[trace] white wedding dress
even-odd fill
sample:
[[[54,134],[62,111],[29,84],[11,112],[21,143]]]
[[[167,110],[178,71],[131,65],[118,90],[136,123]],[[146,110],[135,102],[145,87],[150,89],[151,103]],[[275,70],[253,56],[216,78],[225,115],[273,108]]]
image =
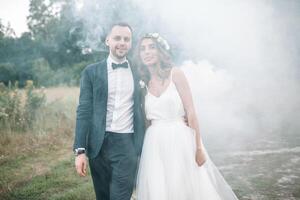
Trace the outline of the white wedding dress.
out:
[[[147,120],[151,120],[151,125],[146,131],[143,148],[138,171],[136,190],[137,200],[233,200],[238,199],[210,159],[206,153],[207,162],[200,167],[196,164],[195,157],[196,148],[195,143],[194,131],[185,124],[183,118],[185,114],[182,102],[171,76],[171,82],[159,98],[148,92],[145,98],[145,108]]]

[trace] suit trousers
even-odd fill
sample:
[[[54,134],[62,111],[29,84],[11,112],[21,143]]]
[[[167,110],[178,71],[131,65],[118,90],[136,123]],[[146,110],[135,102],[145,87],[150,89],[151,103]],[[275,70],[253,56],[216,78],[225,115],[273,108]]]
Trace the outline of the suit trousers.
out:
[[[133,142],[133,133],[120,133],[106,132],[103,143],[101,149],[99,153],[94,159],[90,159],[89,162],[92,177],[97,200],[130,200],[135,182],[136,171],[137,167],[137,156]]]

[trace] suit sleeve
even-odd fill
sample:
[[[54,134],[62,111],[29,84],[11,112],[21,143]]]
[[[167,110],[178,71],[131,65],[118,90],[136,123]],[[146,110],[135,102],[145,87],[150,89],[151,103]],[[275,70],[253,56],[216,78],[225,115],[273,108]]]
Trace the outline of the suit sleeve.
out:
[[[92,82],[90,76],[89,76],[87,68],[86,67],[81,74],[80,85],[80,89],[79,104],[77,108],[76,126],[75,131],[75,138],[74,142],[73,149],[79,148],[83,148],[87,149],[86,145],[87,143],[87,137],[89,133],[90,127],[91,129],[92,109],[93,91]]]

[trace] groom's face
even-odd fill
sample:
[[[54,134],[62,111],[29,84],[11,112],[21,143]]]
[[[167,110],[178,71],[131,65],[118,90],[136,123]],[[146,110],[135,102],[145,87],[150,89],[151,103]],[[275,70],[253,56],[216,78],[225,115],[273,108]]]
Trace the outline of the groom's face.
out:
[[[123,59],[127,55],[129,50],[131,49],[132,43],[132,34],[130,29],[128,28],[130,27],[122,26],[118,26],[118,25],[113,27],[110,33],[107,37],[106,40],[106,44],[109,48],[110,49],[110,53],[114,58],[119,59]]]

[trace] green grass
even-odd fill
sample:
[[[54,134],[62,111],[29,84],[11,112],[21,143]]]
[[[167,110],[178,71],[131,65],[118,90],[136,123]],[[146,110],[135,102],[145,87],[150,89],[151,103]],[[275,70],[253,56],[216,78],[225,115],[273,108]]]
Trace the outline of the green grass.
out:
[[[55,93],[56,89],[52,88],[46,91],[48,102],[45,108],[38,113],[38,118],[35,124],[33,131],[11,133],[13,132],[0,132],[0,199],[7,200],[68,200],[86,200],[95,199],[90,173],[84,178],[78,176],[75,170],[74,161],[74,156],[72,152],[72,147],[75,117],[76,101],[78,96],[77,91],[79,89],[58,88],[59,93]]]
[[[66,160],[60,161],[53,166],[48,170],[41,174],[42,175],[37,175],[27,180],[20,182],[10,191],[6,193],[2,196],[0,196],[1,199],[14,200],[21,200],[19,199],[28,200],[49,199],[53,200],[74,199],[93,199],[95,198],[90,176],[82,178],[78,177],[75,171],[73,163],[74,163],[73,157]]]
[[[58,133],[55,136],[49,137],[49,135],[41,136],[34,142],[45,144],[43,145],[33,145],[31,150],[24,151],[21,155],[15,154],[0,158],[0,200],[15,200],[66,199],[87,199],[85,200],[95,199],[90,173],[88,173],[88,176],[83,178],[78,176],[75,170],[74,163],[74,156],[71,150],[72,148],[72,136]],[[38,137],[36,136],[31,136],[27,135],[27,137]],[[21,145],[28,146],[28,144],[19,144]],[[45,143],[48,138],[49,143]]]

